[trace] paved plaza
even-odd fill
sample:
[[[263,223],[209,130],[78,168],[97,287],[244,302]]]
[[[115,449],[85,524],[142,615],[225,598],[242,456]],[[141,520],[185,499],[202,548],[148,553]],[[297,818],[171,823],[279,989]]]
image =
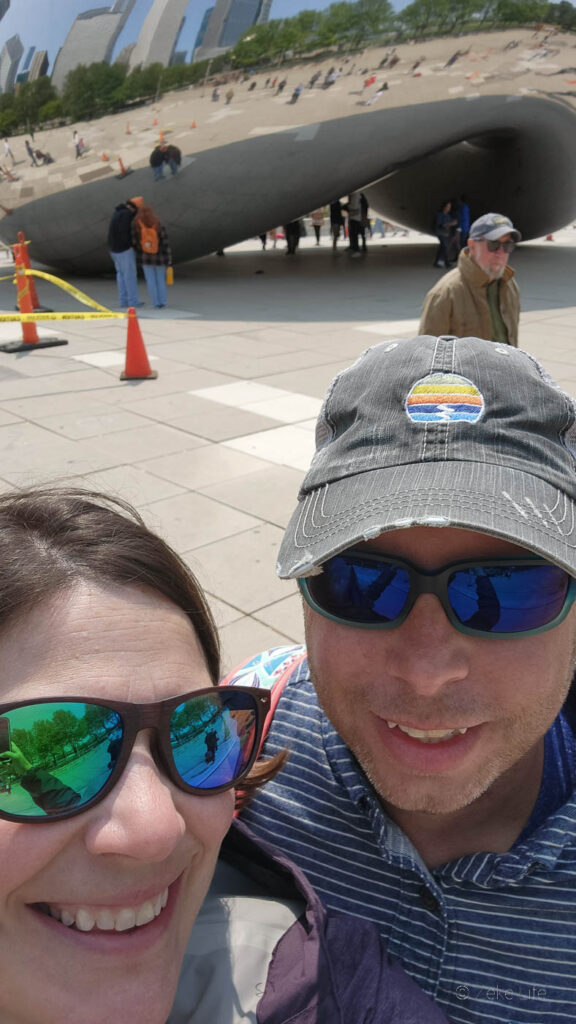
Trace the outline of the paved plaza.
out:
[[[304,638],[296,585],[275,577],[275,555],[313,449],[315,419],[328,382],[371,343],[414,335],[424,294],[442,272],[432,268],[434,243],[424,236],[412,234],[372,239],[366,257],[351,261],[345,253],[333,256],[326,236],[319,248],[308,237],[296,257],[286,258],[282,241],[276,250],[261,252],[257,239],[228,250],[224,258],[212,256],[178,267],[167,310],[155,310],[147,303],[139,312],[142,334],[158,380],[121,382],[126,336],[126,321],[70,321],[48,325],[52,332],[68,339],[68,346],[0,356],[0,488],[64,480],[113,492],[133,502],[189,563],[207,591],[221,631],[225,668],[261,648]],[[576,230],[570,227],[556,234],[552,242],[541,240],[523,245],[512,257],[522,294],[520,345],[541,360],[558,383],[576,397]],[[111,309],[118,309],[115,281],[111,278],[68,280]],[[67,294],[40,280],[40,301],[59,311],[82,310]],[[15,288],[9,280],[0,282],[0,310],[14,311]],[[21,336],[19,324],[0,324],[2,339]],[[9,265],[0,263],[0,277],[9,273]]]

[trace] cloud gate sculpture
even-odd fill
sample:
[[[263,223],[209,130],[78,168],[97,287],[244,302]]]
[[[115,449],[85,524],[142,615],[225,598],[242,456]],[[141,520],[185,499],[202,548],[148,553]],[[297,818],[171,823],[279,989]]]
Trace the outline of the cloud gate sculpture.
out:
[[[463,55],[454,65],[446,66],[455,40],[424,44],[420,74],[411,71],[415,55],[413,46],[392,71],[380,70],[371,93],[362,82],[386,51],[367,51],[359,64],[344,63],[341,75],[329,89],[305,87],[296,102],[290,102],[293,88],[314,73],[314,64],[286,71],[289,85],[280,96],[264,72],[233,85],[235,96],[225,104],[226,84],[217,103],[208,86],[169,94],[159,103],[78,127],[89,147],[87,155],[76,161],[71,139],[73,126],[37,134],[36,145],[50,150],[55,162],[39,169],[18,164],[13,173],[17,180],[0,182],[0,239],[12,243],[20,229],[33,241],[33,258],[66,273],[97,273],[111,269],[105,238],[113,206],[132,195],[144,195],[167,226],[176,263],[202,256],[295,218],[352,190],[364,188],[372,209],[391,221],[428,233],[441,199],[466,193],[475,217],[490,209],[507,213],[528,239],[548,233],[576,219],[576,114],[571,96],[561,95],[571,56],[532,45],[528,31],[510,56],[506,37],[457,40]],[[179,173],[154,183],[148,159],[160,132],[184,154]],[[470,60],[482,58],[482,47],[489,52],[480,74]],[[384,78],[389,88],[375,95]]]

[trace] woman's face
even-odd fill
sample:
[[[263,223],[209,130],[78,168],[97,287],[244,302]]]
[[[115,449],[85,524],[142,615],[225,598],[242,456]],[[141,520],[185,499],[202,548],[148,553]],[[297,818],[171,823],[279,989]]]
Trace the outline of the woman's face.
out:
[[[164,1024],[170,1009],[190,929],[210,883],[220,844],[232,820],[233,791],[203,798],[181,792],[159,770],[151,756],[149,735],[142,731],[138,736],[122,778],[103,801],[84,814],[56,823],[28,824],[0,821],[0,1020],[5,1024],[100,1024],[107,1019],[129,1024]],[[157,701],[212,684],[192,624],[180,608],[155,592],[130,586],[108,587],[86,584],[44,603],[0,636],[0,702],[63,695],[140,702]],[[167,897],[166,905],[150,923],[124,931],[68,927],[46,911],[68,912],[77,921],[108,920],[151,901],[157,911]]]

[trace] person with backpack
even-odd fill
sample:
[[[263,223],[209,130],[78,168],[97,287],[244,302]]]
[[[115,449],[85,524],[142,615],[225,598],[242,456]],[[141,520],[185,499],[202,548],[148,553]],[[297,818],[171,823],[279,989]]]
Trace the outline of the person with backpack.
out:
[[[165,308],[167,296],[166,287],[166,268],[172,265],[172,256],[166,229],[150,206],[144,203],[142,197],[135,197],[130,201],[138,206],[137,211],[132,223],[132,240],[138,262],[142,267],[151,301],[156,308]]]

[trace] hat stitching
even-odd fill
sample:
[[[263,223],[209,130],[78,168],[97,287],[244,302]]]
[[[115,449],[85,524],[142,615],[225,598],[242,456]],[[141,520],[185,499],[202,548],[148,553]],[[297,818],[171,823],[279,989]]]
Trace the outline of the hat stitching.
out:
[[[313,502],[307,502],[301,510],[297,525],[308,544],[312,538],[318,539],[320,535],[324,538],[336,535],[344,525],[350,525],[365,518],[366,512],[386,508],[391,509],[398,503],[404,504],[406,494],[412,496],[414,491],[398,492],[391,498],[375,498],[356,506],[349,511],[332,516],[326,516],[321,508],[319,514],[325,521],[327,525],[316,522],[316,507],[319,501],[323,504],[327,487],[323,487],[323,494],[315,493]],[[555,507],[546,507],[546,511],[561,537],[566,538],[574,533],[574,507],[566,495],[559,495]],[[490,504],[483,502],[481,497],[464,494],[459,496],[460,505],[467,510],[485,512],[500,516],[506,514],[506,505]],[[525,510],[504,490],[499,493],[525,518],[529,518]],[[547,520],[537,518],[531,525],[544,535],[549,533]],[[450,496],[452,492],[446,489],[433,487],[428,490],[428,494],[446,495]],[[303,523],[307,518],[312,518],[315,534],[306,533]],[[564,509],[559,518],[554,514],[559,502],[563,497]],[[571,520],[568,530],[560,528],[567,518],[566,511],[571,511]],[[524,499],[532,505],[530,512],[534,515],[534,505],[525,495]],[[295,538],[296,547],[303,546]]]

